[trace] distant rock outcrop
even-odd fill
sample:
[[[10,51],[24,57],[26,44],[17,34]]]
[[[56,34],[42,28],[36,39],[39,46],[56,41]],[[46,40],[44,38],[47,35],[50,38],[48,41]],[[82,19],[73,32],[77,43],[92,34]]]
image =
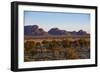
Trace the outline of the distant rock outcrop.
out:
[[[39,26],[37,25],[27,25],[29,26],[24,26],[24,35],[31,36],[41,36],[54,35],[88,35],[87,32],[86,32],[82,30],[77,31],[79,32],[75,31],[70,31],[62,30],[58,28],[51,28],[48,32],[44,31],[44,29],[43,28],[39,28]]]
[[[79,32],[74,31],[70,32],[72,36],[73,35],[88,35],[88,33],[82,30],[77,31]]]
[[[47,35],[48,33],[41,28],[40,28],[36,25],[32,25],[34,26],[24,26],[24,34],[27,35],[39,36],[40,35]]]
[[[79,33],[76,35],[83,35],[88,33],[82,30],[80,30],[76,33]]]
[[[48,33],[48,34],[55,35],[68,35],[68,32],[64,30],[60,30],[59,28],[53,28],[49,30]]]

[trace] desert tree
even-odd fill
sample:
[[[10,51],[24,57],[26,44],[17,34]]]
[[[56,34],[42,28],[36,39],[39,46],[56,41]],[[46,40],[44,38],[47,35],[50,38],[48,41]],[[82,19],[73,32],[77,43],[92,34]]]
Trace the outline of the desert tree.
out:
[[[29,51],[30,49],[34,48],[35,44],[35,42],[33,41],[28,41],[24,42],[24,47],[26,51]]]
[[[65,48],[70,47],[70,45],[71,45],[69,40],[65,39],[66,40],[62,40],[62,46]]]
[[[90,46],[90,40],[87,40],[83,38],[82,40],[82,38],[78,40],[80,47],[86,47]]]
[[[36,50],[37,49],[41,49],[41,43],[40,42],[36,42],[35,45]]]
[[[47,50],[49,47],[49,41],[45,40],[43,40],[42,42],[43,48],[44,46]]]

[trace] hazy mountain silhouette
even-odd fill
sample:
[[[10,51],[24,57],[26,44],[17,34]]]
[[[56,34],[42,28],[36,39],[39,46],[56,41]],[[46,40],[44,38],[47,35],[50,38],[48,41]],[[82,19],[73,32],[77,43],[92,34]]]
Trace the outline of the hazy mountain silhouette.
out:
[[[88,35],[88,33],[82,30],[77,31],[79,32],[75,31],[70,31],[62,30],[58,28],[52,28],[48,31],[46,31],[42,28],[38,28],[40,27],[37,25],[26,25],[28,26],[24,26],[24,35],[31,36],[40,36],[53,35]]]

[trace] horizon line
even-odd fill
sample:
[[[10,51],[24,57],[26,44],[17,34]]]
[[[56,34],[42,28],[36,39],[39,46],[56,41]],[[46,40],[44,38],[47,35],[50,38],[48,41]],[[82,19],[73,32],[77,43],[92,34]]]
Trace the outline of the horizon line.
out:
[[[91,33],[89,32],[87,32],[87,31],[82,29],[76,30],[72,30],[72,31],[64,29],[60,29],[59,27],[53,27],[53,28],[57,28],[61,30],[64,30],[69,32],[73,32],[73,31],[77,32],[81,30],[84,31],[89,34]],[[32,26],[37,25],[39,29],[40,28],[42,28],[38,26],[40,25],[34,24],[35,25],[31,24],[29,25],[23,25],[26,26]],[[43,30],[47,32],[51,29],[53,29],[51,28],[48,30],[47,31],[42,27]]]

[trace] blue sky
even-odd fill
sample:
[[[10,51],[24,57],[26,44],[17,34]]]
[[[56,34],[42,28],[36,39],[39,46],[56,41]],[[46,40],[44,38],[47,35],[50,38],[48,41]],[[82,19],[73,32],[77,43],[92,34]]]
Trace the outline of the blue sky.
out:
[[[25,27],[27,25],[37,25],[41,28],[42,28],[46,31],[50,30],[52,28],[56,27],[62,29],[63,30],[72,31],[76,30],[75,31],[81,30],[81,29],[88,32],[89,34],[90,30],[90,14],[76,13],[67,13],[53,12],[40,12],[28,11],[24,11],[24,23]]]

